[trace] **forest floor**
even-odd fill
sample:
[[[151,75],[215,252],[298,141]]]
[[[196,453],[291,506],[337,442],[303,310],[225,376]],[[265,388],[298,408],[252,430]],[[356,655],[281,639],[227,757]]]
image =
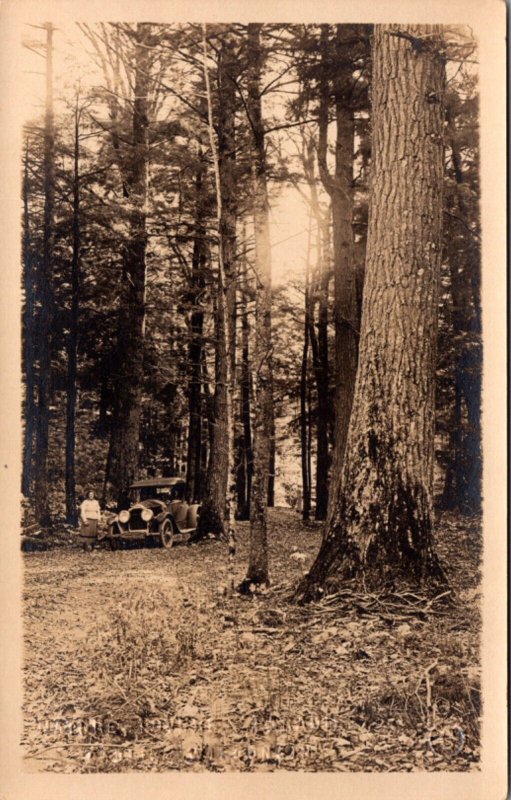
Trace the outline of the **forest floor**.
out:
[[[480,677],[479,672],[480,533],[476,523],[444,516],[437,529],[438,545],[456,600],[450,605],[420,597],[339,594],[302,608],[289,603],[290,589],[311,565],[322,536],[318,526],[305,526],[293,511],[278,509],[270,511],[270,560],[272,584],[268,591],[248,599],[224,592],[230,578],[226,544],[216,542],[162,549],[139,547],[113,552],[102,548],[89,555],[73,545],[24,554],[25,695],[23,740],[26,771],[106,772],[186,770],[193,771],[389,771],[440,770],[463,771],[479,768]],[[239,523],[238,551],[232,568],[236,582],[243,578],[247,561],[248,523]]]

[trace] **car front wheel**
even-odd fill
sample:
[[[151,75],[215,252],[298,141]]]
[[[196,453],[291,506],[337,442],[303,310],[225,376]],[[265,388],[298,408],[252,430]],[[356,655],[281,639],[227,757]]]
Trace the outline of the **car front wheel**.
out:
[[[167,519],[163,522],[160,533],[161,542],[163,547],[168,549],[172,548],[174,535],[173,528],[171,521]]]

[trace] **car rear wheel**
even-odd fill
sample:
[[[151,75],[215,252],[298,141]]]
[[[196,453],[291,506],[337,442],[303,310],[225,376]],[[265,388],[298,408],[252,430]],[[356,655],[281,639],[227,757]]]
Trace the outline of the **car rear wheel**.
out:
[[[172,522],[168,519],[163,522],[160,532],[160,537],[162,545],[165,549],[169,549],[173,546],[174,532]]]

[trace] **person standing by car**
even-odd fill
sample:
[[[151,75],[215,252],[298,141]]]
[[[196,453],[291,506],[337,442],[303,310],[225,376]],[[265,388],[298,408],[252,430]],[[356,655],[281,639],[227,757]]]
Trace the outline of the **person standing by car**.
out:
[[[88,552],[92,550],[93,546],[97,539],[99,522],[101,518],[101,508],[93,490],[89,490],[86,497],[80,505],[80,540],[82,541],[84,550]]]

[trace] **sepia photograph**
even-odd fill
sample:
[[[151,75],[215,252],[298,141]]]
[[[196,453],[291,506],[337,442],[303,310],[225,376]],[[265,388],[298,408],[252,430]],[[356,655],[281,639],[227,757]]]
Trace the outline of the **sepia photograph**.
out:
[[[478,29],[459,13],[456,20],[423,22],[421,15],[343,15],[342,8],[306,15],[242,13],[187,13],[126,14],[112,4],[110,17],[94,19],[69,2],[63,15],[49,3],[45,19],[21,13],[18,28],[19,195],[10,198],[19,222],[19,306],[11,310],[12,327],[19,330],[19,474],[11,475],[20,522],[15,544],[20,565],[20,748],[22,773],[481,773],[484,763],[483,720],[488,707],[482,678],[487,538],[506,539],[505,518],[486,524],[493,489],[489,470],[505,458],[505,417],[498,451],[488,449],[485,375],[489,375],[491,310],[483,288],[490,273],[505,288],[505,261],[487,259],[483,218],[481,76],[486,68]],[[491,13],[496,38],[504,37],[504,17]],[[503,666],[506,641],[494,639]]]

